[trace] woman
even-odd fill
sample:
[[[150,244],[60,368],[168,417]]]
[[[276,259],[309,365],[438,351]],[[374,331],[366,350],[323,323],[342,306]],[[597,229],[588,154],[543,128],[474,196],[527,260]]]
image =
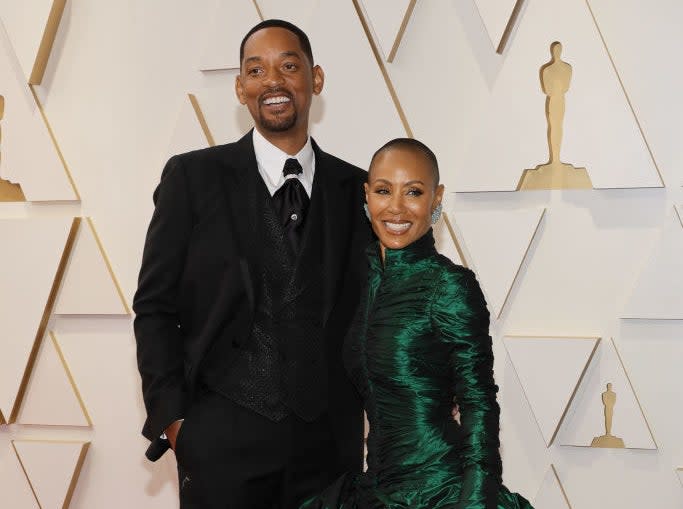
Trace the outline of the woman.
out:
[[[304,503],[304,509],[427,508],[490,509],[532,509],[528,501],[502,487],[499,448],[499,407],[496,401],[491,340],[488,334],[489,317],[485,302],[473,273],[436,253],[431,226],[439,217],[444,189],[439,183],[437,159],[428,147],[413,139],[394,139],[374,154],[365,187],[368,217],[380,242],[368,248],[369,262],[368,288],[345,351],[347,368],[363,396],[369,423],[367,471],[357,477],[345,476],[320,495]],[[454,421],[451,414],[454,396],[460,408],[461,425]]]

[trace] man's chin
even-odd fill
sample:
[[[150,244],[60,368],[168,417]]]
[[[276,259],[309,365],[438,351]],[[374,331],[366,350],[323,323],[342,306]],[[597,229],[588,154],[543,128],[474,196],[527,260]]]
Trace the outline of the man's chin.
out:
[[[275,119],[267,119],[262,117],[260,122],[262,129],[269,132],[280,133],[285,132],[293,128],[296,124],[296,117],[285,118]]]

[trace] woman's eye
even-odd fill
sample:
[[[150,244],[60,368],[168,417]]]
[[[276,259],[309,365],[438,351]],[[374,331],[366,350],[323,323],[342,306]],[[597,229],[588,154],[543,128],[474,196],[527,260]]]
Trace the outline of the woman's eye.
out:
[[[379,188],[375,190],[375,193],[378,194],[385,195],[389,194],[389,190],[385,188]]]
[[[421,196],[423,193],[424,192],[420,189],[416,188],[410,188],[407,193],[408,195],[413,196]]]

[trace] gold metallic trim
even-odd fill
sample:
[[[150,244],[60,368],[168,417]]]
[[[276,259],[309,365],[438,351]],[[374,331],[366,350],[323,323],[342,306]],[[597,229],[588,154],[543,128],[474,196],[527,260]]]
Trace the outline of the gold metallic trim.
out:
[[[644,412],[641,403],[635,390],[625,365],[614,340],[614,338],[610,338],[613,347],[628,382],[631,390],[640,410],[642,416],[644,420],[653,442],[655,445],[655,449],[659,449],[657,442],[652,431],[652,429]],[[640,449],[642,448],[626,447],[629,449]]]
[[[445,224],[455,246],[457,252],[459,256],[463,267],[469,268],[468,267],[467,261],[464,255],[463,251],[455,233],[450,220],[447,213],[444,211],[442,215]]]
[[[61,509],[68,509],[79,478],[81,473],[84,462],[91,442],[87,442],[63,440],[17,440],[20,442],[37,442],[44,443],[81,444],[79,456],[74,467]],[[15,446],[15,440],[11,440],[12,446],[38,505],[42,509],[43,508],[39,500],[34,487],[29,477],[20,455]]]
[[[507,46],[509,39],[514,28],[516,24],[520,14],[525,0],[517,0],[498,45],[496,52],[497,53],[502,55]]]
[[[81,198],[65,159],[58,144],[52,128],[46,115],[43,107],[34,89],[33,85],[29,85],[29,88],[32,94],[42,118],[47,128],[48,132],[58,156],[62,164],[68,179],[76,197],[76,201],[80,201]]]
[[[387,59],[388,63],[392,63],[394,59],[402,40],[405,30],[412,15],[417,0],[411,0],[407,8],[405,13],[400,27],[393,44]]]
[[[683,219],[681,215],[680,211],[678,207],[674,205],[674,211],[682,227],[683,227]]]
[[[4,417],[1,410],[0,411],[0,425],[4,425],[8,423],[7,422]]]
[[[497,318],[500,318],[505,307],[508,301],[510,295],[519,275],[521,268],[525,261],[533,243],[541,224],[547,210],[546,208],[543,208],[536,225],[534,230],[529,240],[527,247],[517,268],[516,272],[510,285],[508,289],[504,300],[497,314]]]
[[[53,331],[49,331],[49,335],[60,360],[63,368],[69,381],[73,391],[78,401],[82,411],[87,421],[89,426],[94,426],[80,392],[60,346],[56,337]]]
[[[66,0],[53,0],[51,8],[41,40],[28,83],[30,85],[40,85],[42,81],[52,49],[59,25],[65,8]]]
[[[352,0],[366,37],[371,47],[373,54],[381,72],[395,107],[405,130],[407,137],[414,138],[413,134],[392,82],[384,63],[382,56],[373,37],[369,26],[358,0]]]
[[[561,491],[561,493],[567,505],[568,509],[572,509],[572,506],[570,502],[564,487],[561,481],[558,473],[554,465],[555,464],[550,464],[551,468],[559,487]]]
[[[125,298],[119,283],[116,277],[109,258],[107,255],[103,245],[94,225],[92,217],[86,217],[86,220],[91,230],[111,278],[115,286],[122,304],[125,310],[126,315],[131,315],[131,310]]]
[[[54,307],[56,299],[63,277],[69,257],[73,248],[77,232],[81,221],[81,217],[74,217],[72,223],[53,281],[51,289],[45,305],[43,313],[27,362],[8,422],[13,423],[16,421],[27,387],[37,356],[38,350]]]
[[[657,172],[661,185],[660,187],[666,187],[665,183],[658,165],[653,152],[648,141],[643,128],[637,116],[633,105],[615,63],[599,25],[589,0],[585,0],[586,4],[609,59],[632,114],[649,154],[653,164]]]
[[[198,121],[207,140],[208,145],[212,147],[216,145],[212,133],[211,133],[207,122],[196,97],[194,94],[188,93],[188,96]]]
[[[551,437],[547,444],[547,449],[553,444],[569,409],[575,397],[583,379],[601,342],[602,337],[592,336],[531,336],[505,335],[502,340],[506,338],[513,339],[524,339],[528,338],[535,339],[546,339],[550,340],[557,339],[588,340],[596,341],[593,348],[575,385],[570,397],[567,402],[561,416]],[[543,434],[534,411],[526,390],[520,379],[519,374],[510,354],[506,346],[506,350],[514,369],[519,383],[531,408],[533,414],[542,436]],[[505,346],[505,341],[502,342]]]
[[[39,501],[34,487],[27,472],[20,455],[16,448],[15,444],[15,440],[11,440],[11,444],[18,461],[26,479],[28,483],[30,489],[39,508],[43,509]]]
[[[262,12],[258,4],[257,0],[252,0],[254,6],[261,21],[265,20],[264,19]]]

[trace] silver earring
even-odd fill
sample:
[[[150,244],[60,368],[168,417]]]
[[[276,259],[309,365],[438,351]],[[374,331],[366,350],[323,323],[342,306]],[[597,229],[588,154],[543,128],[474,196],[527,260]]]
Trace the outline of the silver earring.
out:
[[[441,215],[442,211],[442,204],[439,204],[434,210],[431,215],[431,223],[434,224],[438,221]]]
[[[364,203],[363,206],[364,211],[366,216],[369,221],[371,221],[371,216],[368,207],[367,203]]]

